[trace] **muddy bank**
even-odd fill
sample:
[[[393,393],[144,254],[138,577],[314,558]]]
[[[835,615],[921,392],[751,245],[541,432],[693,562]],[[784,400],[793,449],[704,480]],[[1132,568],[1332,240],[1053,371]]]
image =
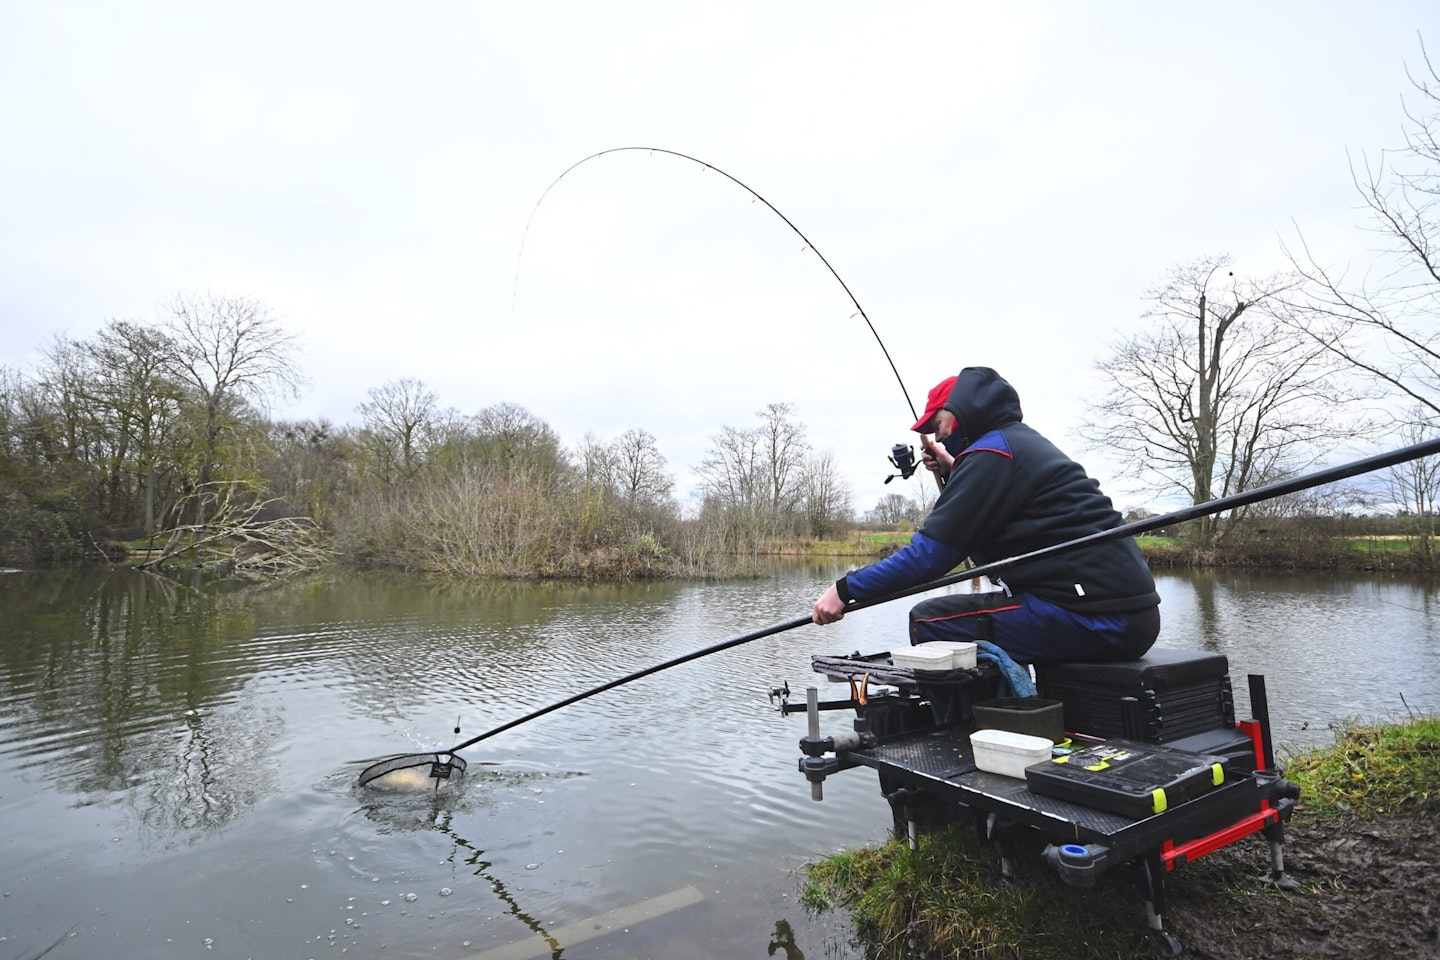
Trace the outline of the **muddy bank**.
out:
[[[1343,815],[1313,820],[1300,809],[1287,829],[1286,862],[1288,870],[1302,885],[1300,892],[1284,893],[1256,883],[1259,869],[1267,863],[1266,844],[1255,836],[1214,853],[1174,873],[1168,925],[1186,945],[1185,956],[1221,960],[1300,960],[1304,958],[1365,958],[1371,960],[1440,958],[1440,797],[1369,819]]]

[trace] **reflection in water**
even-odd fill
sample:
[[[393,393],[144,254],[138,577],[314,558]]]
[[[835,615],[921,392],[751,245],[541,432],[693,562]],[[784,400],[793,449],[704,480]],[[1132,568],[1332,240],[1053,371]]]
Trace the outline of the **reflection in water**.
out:
[[[1192,574],[1191,581],[1195,602],[1195,618],[1194,623],[1199,639],[1199,648],[1212,653],[1219,652],[1220,642],[1220,618],[1216,594],[1217,586],[1213,571],[1201,570]]]
[[[456,845],[470,851],[465,860],[466,864],[474,868],[474,875],[481,877],[488,882],[498,898],[507,905],[509,913],[518,919],[534,933],[542,938],[552,951],[553,960],[559,960],[562,948],[561,944],[545,930],[538,920],[525,912],[503,883],[488,872],[495,864],[483,859],[484,851],[474,847],[458,835],[450,834]],[[443,825],[436,824],[443,832],[448,832],[448,821]]]
[[[782,918],[776,922],[775,931],[767,948],[767,955],[774,956],[777,950],[783,951],[786,960],[804,960],[804,953],[797,945],[794,931],[788,921]]]
[[[1440,712],[1440,625],[1431,614],[1437,601],[1434,588],[1421,583],[1371,576],[1205,571],[1190,575],[1157,575],[1163,599],[1161,645],[1178,648],[1202,648],[1227,655],[1237,699],[1237,714],[1248,715],[1245,674],[1265,674],[1277,746],[1296,748],[1330,741],[1330,728],[1348,719],[1382,721],[1407,715],[1406,704],[1422,712]]]
[[[387,830],[431,830],[448,838],[451,847],[446,862],[455,863],[461,850],[465,851],[462,862],[473,869],[472,874],[487,882],[497,898],[505,905],[507,913],[518,920],[533,933],[543,939],[551,951],[553,960],[560,960],[562,946],[534,916],[524,910],[520,903],[503,882],[491,873],[496,863],[485,859],[485,852],[460,834],[456,825],[455,807],[459,791],[444,791],[432,795],[422,804],[404,801],[396,797],[374,800],[364,805],[363,809],[367,817],[383,825]]]
[[[22,725],[26,736],[0,741],[0,752],[19,755],[19,766],[44,779],[52,789],[126,805],[151,841],[164,843],[187,831],[215,829],[233,820],[274,785],[266,757],[284,728],[279,714],[243,702],[238,695],[248,676],[264,665],[230,662],[218,652],[254,632],[252,603],[190,590],[163,578],[131,571],[68,571],[51,581],[27,575],[7,579],[5,599],[0,627],[6,637],[7,704],[5,726]]]

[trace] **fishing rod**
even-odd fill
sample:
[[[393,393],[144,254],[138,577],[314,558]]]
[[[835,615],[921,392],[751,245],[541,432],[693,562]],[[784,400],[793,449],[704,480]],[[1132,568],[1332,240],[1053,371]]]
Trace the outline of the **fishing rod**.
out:
[[[851,601],[844,610],[848,613],[991,574],[1019,564],[1087,546],[1128,537],[1333,482],[1440,453],[1440,436],[1428,441],[1213,500],[1088,535],[951,574],[923,584],[869,600]],[[788,620],[658,663],[541,708],[478,735],[441,752],[453,757],[458,751],[513,728],[593,696],[687,662],[814,622],[809,615]],[[396,756],[366,768],[360,775],[361,786],[385,772],[394,771]],[[440,756],[434,753],[414,754],[420,766]]]
[[[570,173],[583,164],[612,153],[639,152],[659,153],[689,161],[723,176],[740,187],[778,216],[804,243],[806,247],[816,255],[843,289],[876,340],[900,387],[913,418],[918,418],[918,414],[895,364],[872,322],[849,287],[829,261],[814,244],[789,218],[758,192],[731,174],[707,162],[685,153],[665,148],[646,146],[622,146],[599,151],[575,162],[552,181],[540,197],[527,220],[518,255],[514,285],[512,289],[512,311],[518,291],[519,267],[526,239],[540,206],[551,191]]]

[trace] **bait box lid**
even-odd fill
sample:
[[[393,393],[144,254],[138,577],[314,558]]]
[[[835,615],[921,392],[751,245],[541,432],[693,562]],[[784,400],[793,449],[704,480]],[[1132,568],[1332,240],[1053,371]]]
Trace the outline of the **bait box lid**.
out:
[[[1030,766],[1025,771],[1028,789],[1034,793],[1137,819],[1155,815],[1201,795],[1225,783],[1224,757],[1173,749],[1159,745],[1121,739],[1114,739]]]

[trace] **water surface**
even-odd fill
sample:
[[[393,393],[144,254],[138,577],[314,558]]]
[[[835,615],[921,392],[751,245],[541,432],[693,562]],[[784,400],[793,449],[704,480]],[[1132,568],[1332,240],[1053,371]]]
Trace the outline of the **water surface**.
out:
[[[905,601],[858,612],[832,628],[800,627],[653,675],[508,731],[467,750],[468,776],[440,792],[385,794],[359,789],[354,779],[366,761],[395,751],[439,749],[461,740],[645,666],[799,616],[843,566],[792,566],[758,581],[695,584],[442,586],[397,576],[338,574],[276,587],[200,592],[132,572],[23,573],[0,576],[0,957],[31,956],[59,940],[53,956],[212,957],[413,956],[619,958],[857,957],[838,918],[810,918],[797,902],[799,867],[830,852],[884,838],[891,817],[868,770],[831,777],[818,804],[795,768],[804,715],[780,716],[766,694],[787,679],[797,698],[818,679],[823,697],[840,696],[808,669],[811,653],[873,652],[904,644]],[[1246,712],[1245,673],[1266,673],[1277,737],[1282,746],[1329,740],[1328,726],[1349,717],[1440,710],[1434,590],[1390,579],[1229,576],[1162,576],[1163,645],[1217,650],[1230,658],[1240,712]],[[521,941],[539,950],[505,952]]]

